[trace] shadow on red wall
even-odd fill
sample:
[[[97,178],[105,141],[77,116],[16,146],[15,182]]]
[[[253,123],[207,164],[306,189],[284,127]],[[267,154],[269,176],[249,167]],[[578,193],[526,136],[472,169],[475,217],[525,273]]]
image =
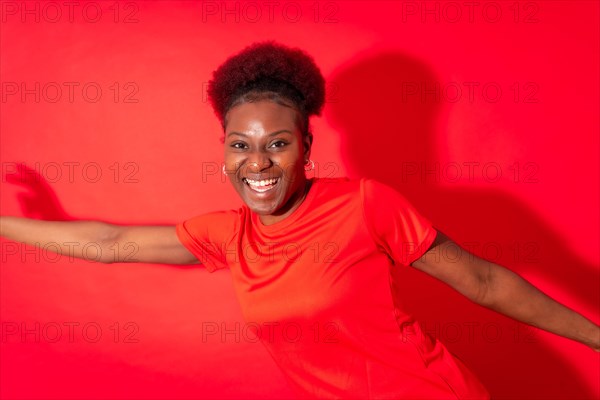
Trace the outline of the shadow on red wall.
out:
[[[64,209],[55,192],[43,176],[35,170],[20,162],[13,173],[7,173],[3,178],[9,183],[16,185],[23,190],[17,196],[23,215],[30,218],[53,221],[64,221],[75,220]]]
[[[530,272],[565,289],[569,296],[597,312],[600,299],[597,289],[598,271],[568,250],[545,222],[523,203],[495,188],[446,188],[434,179],[408,179],[400,173],[402,163],[431,166],[440,161],[436,150],[434,122],[440,106],[432,102],[422,102],[419,96],[401,97],[402,82],[425,82],[428,88],[440,80],[422,63],[396,52],[365,56],[341,68],[328,78],[337,92],[336,101],[327,106],[325,117],[341,134],[344,162],[359,176],[374,178],[397,189],[440,229],[459,243],[497,244],[502,250],[495,262],[522,273]],[[400,287],[406,294],[406,308],[422,321],[426,330],[439,338],[474,370],[495,398],[591,398],[595,395],[563,358],[538,339],[534,329],[476,305],[440,282],[416,270],[404,269],[399,271]],[[515,261],[515,243],[523,246],[521,257]],[[471,251],[478,255],[481,246]]]

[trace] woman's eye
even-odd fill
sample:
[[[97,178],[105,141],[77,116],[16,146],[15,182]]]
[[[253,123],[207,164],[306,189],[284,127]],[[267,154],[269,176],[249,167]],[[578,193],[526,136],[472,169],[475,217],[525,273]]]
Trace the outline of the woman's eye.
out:
[[[271,147],[284,147],[287,143],[283,141],[276,141],[271,144]]]
[[[244,143],[240,142],[236,142],[236,143],[231,144],[231,148],[232,147],[236,149],[242,149],[246,148],[246,145]]]

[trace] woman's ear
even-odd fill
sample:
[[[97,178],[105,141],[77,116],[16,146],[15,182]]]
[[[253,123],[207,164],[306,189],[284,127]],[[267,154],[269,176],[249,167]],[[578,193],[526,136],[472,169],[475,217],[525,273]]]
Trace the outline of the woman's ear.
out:
[[[307,134],[303,135],[304,155],[305,160],[309,160],[310,159],[311,149],[313,141],[313,138],[312,133],[308,132]]]

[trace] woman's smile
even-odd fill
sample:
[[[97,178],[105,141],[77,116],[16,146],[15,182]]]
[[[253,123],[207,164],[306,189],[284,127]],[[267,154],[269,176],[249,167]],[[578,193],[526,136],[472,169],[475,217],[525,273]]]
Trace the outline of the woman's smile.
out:
[[[243,178],[243,182],[247,184],[250,189],[251,190],[258,193],[266,193],[274,189],[279,181],[279,178],[275,178],[260,180],[252,180],[247,178]]]

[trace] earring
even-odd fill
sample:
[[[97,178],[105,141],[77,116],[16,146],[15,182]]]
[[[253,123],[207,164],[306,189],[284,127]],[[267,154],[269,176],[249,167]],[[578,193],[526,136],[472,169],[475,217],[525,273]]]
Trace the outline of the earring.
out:
[[[223,165],[222,170],[223,174],[226,175],[227,175],[226,168],[225,170],[225,165]]]
[[[309,159],[305,164],[304,166],[304,170],[307,172],[313,170],[315,165],[314,166],[314,161],[313,161]]]

